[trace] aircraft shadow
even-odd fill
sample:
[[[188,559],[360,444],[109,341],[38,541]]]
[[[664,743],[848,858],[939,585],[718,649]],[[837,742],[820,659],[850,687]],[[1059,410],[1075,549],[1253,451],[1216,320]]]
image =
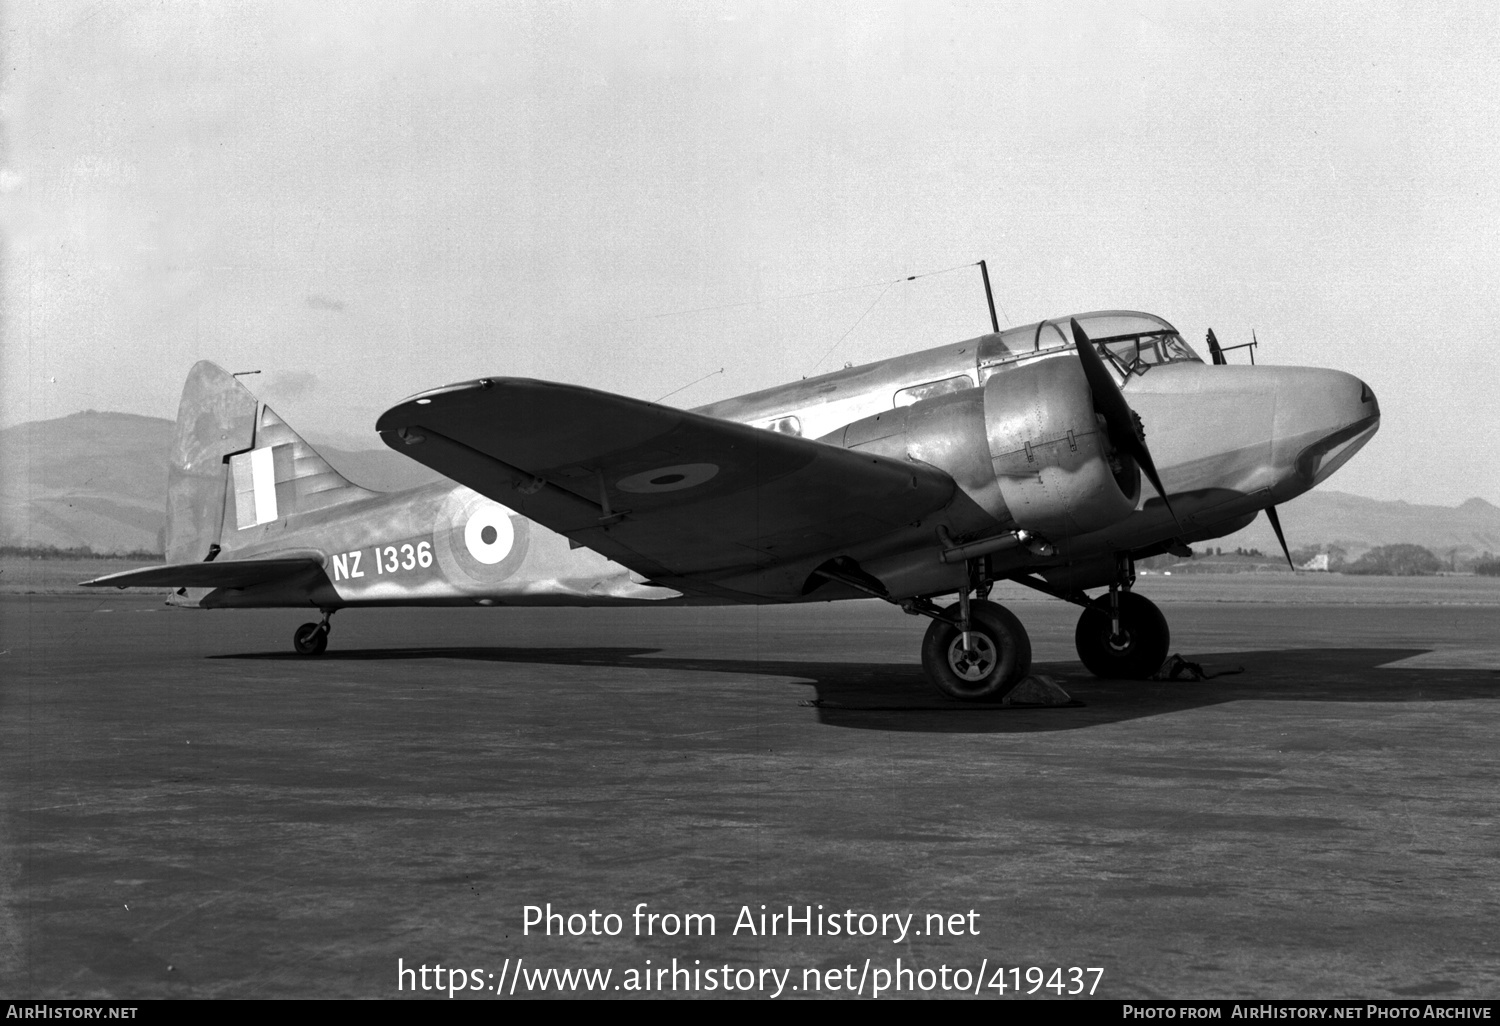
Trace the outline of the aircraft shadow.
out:
[[[814,690],[806,704],[824,725],[858,729],[950,733],[1021,733],[1071,730],[1194,709],[1233,701],[1410,702],[1500,698],[1500,669],[1381,668],[1386,664],[1424,653],[1429,649],[1292,649],[1187,655],[1212,675],[1243,668],[1243,672],[1197,681],[1111,681],[1094,678],[1076,661],[1036,663],[1031,671],[1056,681],[1076,700],[1071,706],[1005,706],[954,702],[934,692],[918,665],[660,657],[659,649],[627,647],[567,648],[435,647],[329,651],[319,661],[459,659],[506,663],[612,667],[680,672],[748,674],[807,681]],[[209,658],[302,661],[292,653],[244,653]]]

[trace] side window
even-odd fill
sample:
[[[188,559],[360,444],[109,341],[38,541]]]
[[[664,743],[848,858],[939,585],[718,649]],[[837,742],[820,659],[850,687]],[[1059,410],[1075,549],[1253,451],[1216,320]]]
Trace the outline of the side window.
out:
[[[907,406],[924,400],[974,387],[972,379],[967,374],[909,387],[899,391],[895,394],[893,406],[897,407]]]

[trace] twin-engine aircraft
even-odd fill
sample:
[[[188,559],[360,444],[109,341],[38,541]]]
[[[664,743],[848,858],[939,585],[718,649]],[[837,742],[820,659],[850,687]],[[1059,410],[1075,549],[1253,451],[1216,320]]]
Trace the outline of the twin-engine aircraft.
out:
[[[1331,370],[1240,365],[1204,364],[1165,319],[1111,310],[1046,321],[794,383],[687,411],[572,385],[513,378],[483,378],[416,394],[383,413],[375,427],[387,445],[451,479],[398,493],[376,493],[346,481],[285,423],[226,372],[205,361],[192,368],[181,401],[169,468],[166,564],[86,581],[93,586],[176,588],[173,604],[210,608],[295,606],[320,609],[323,619],[296,629],[295,651],[312,657],[326,650],[332,613],[351,607],[791,603],[876,597],[931,620],[920,651],[924,669],[938,689],[957,700],[1001,700],[1029,672],[1031,642],[1016,616],[987,598],[995,581],[1009,579],[1082,607],[1075,640],[1083,665],[1101,677],[1140,679],[1155,673],[1168,655],[1169,627],[1154,603],[1132,592],[1135,560],[1240,530],[1266,509],[1280,537],[1274,507],[1322,482],[1368,441],[1379,425],[1378,403],[1362,380]]]

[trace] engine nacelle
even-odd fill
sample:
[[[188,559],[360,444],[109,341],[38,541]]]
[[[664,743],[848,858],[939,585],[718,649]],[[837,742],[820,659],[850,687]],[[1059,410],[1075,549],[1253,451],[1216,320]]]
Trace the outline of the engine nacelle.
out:
[[[1131,458],[1114,450],[1094,406],[1089,387],[1078,361],[1056,357],[1001,371],[983,386],[929,399],[858,421],[821,440],[853,449],[926,462],[947,472],[974,503],[994,520],[1055,539],[1105,528],[1127,517],[1135,508],[1140,496],[1140,471]]]
[[[1103,529],[1121,521],[1135,509],[1140,496],[1140,472],[1134,461],[1112,447],[1080,365],[1072,359],[1055,357],[992,376],[985,386],[985,413],[989,452],[1002,497],[1019,526],[1054,538]]]

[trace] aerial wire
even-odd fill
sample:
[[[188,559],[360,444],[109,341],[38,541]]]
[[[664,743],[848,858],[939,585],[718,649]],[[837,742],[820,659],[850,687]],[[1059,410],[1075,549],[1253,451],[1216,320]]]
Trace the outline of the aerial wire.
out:
[[[868,315],[880,301],[883,297],[897,282],[893,281],[888,283],[858,318],[820,358],[808,372],[813,373],[822,363],[854,330]]]
[[[820,358],[813,366],[813,371],[854,331],[893,286],[922,278],[950,273],[976,266],[971,263],[894,278],[844,286],[832,287],[753,300],[684,309],[601,322],[599,327],[756,306],[802,298],[829,295],[883,286],[880,292],[855,322]],[[653,404],[658,403],[707,379],[724,372],[725,367],[715,371],[677,388],[654,400]]]
[[[682,309],[593,323],[574,330],[586,330],[593,327],[607,327],[702,313],[744,308],[797,299],[837,294],[883,286],[881,291],[849,329],[826,351],[813,366],[814,371],[857,328],[891,288],[898,284],[950,273],[978,266],[977,261],[895,278],[805,291],[752,300]],[[657,403],[725,371],[721,368],[671,391],[652,402]]]
[[[973,263],[972,263],[895,278],[788,294],[753,300],[685,309],[618,319],[601,323],[612,324],[621,324],[708,312],[742,308],[796,299],[827,295],[870,288],[883,285],[888,288],[893,285],[926,277],[944,274],[973,267]]]
[[[884,282],[885,287],[854,323],[819,359],[810,369],[809,374],[816,370],[827,358],[863,321],[893,285],[915,280],[919,278],[944,274],[976,266],[980,267],[984,278],[986,297],[990,304],[990,315],[993,329],[998,331],[998,323],[995,322],[994,303],[985,262],[981,261],[902,277]],[[843,289],[827,291],[847,291],[857,288],[871,287],[882,282],[875,282],[865,286],[851,286]],[[1009,322],[1008,312],[1005,319]]]
[[[703,376],[695,380],[677,388],[652,401],[652,405],[662,402],[665,399],[714,376],[723,373],[725,368],[722,367],[717,370]]]

